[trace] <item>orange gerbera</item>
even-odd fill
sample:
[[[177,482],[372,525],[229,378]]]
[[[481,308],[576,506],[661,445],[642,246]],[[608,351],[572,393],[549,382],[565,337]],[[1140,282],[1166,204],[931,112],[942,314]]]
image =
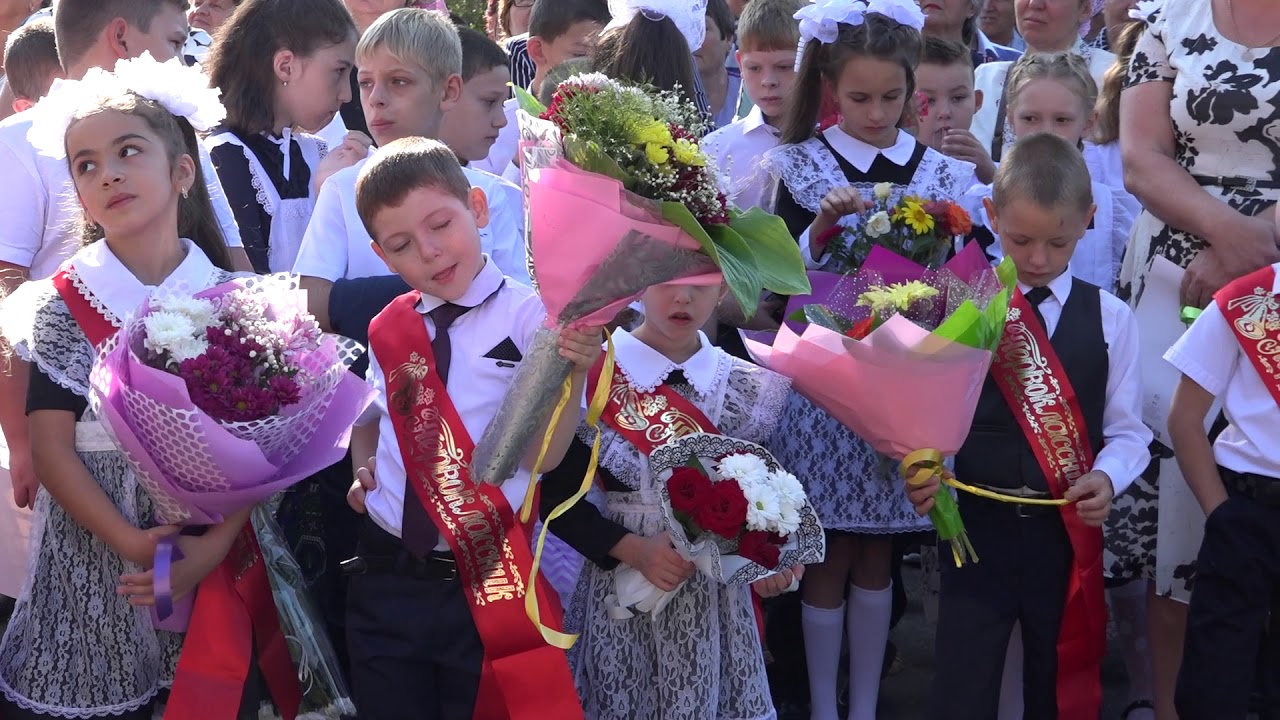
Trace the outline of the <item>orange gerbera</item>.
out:
[[[946,218],[946,224],[951,234],[963,236],[968,235],[972,229],[972,221],[970,215],[961,207],[954,203],[948,203]]]

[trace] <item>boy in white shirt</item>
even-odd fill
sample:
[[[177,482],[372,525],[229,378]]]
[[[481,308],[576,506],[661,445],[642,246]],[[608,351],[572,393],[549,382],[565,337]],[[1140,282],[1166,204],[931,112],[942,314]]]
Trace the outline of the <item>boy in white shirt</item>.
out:
[[[1177,715],[1184,720],[1233,720],[1246,718],[1260,641],[1280,578],[1280,378],[1274,352],[1280,337],[1280,265],[1273,264],[1228,284],[1164,357],[1183,374],[1172,401],[1168,424],[1175,455],[1187,483],[1206,514],[1204,536],[1196,562],[1196,581],[1189,611],[1184,652],[1175,695]],[[1205,432],[1205,418],[1216,398],[1221,399],[1229,425],[1211,445]]]
[[[360,174],[357,191],[358,212],[373,238],[375,252],[414,289],[394,300],[371,324],[369,381],[376,391],[374,404],[352,433],[352,450],[358,469],[376,456],[377,488],[353,484],[349,500],[367,518],[360,529],[358,557],[345,564],[350,576],[347,622],[354,694],[362,719],[539,717],[580,720],[583,716],[564,652],[547,644],[525,613],[525,598],[537,581],[545,624],[559,625],[546,580],[532,578],[528,529],[517,518],[540,443],[534,445],[517,473],[500,487],[478,484],[470,472],[474,444],[494,418],[546,311],[531,288],[508,282],[481,252],[478,229],[488,213],[483,193],[469,186],[453,154],[437,141],[409,138],[389,144]],[[582,400],[587,372],[601,354],[601,327],[560,330],[559,355],[573,364],[571,396]],[[564,412],[552,435],[544,467],[558,466],[573,438],[579,415]]]
[[[925,36],[919,65],[916,70],[916,86],[927,102],[918,122],[917,135],[919,141],[946,155],[975,165],[976,182],[984,185],[992,183],[996,168],[990,156],[969,129],[975,113],[984,105],[983,93],[974,87],[974,71],[970,50],[964,45],[931,36]]]
[[[799,43],[799,27],[794,15],[803,6],[799,0],[755,0],[743,11],[738,27],[739,49],[736,54],[742,75],[743,86],[754,107],[746,116],[708,135],[702,142],[703,150],[720,171],[729,201],[743,210],[755,207],[767,208],[772,202],[773,183],[770,174],[758,163],[767,151],[779,146],[779,129],[795,79],[796,50]]]
[[[441,14],[406,7],[381,16],[362,36],[356,52],[361,99],[372,136],[379,148],[404,137],[438,137],[444,116],[458,105],[463,94],[461,45],[456,28]],[[302,287],[309,291],[309,306],[322,326],[361,341],[366,336],[368,320],[392,298],[406,290],[402,280],[388,274],[386,264],[372,251],[369,237],[356,211],[355,184],[367,159],[334,174],[324,184],[293,270],[302,276]],[[464,168],[470,182],[486,192],[490,205],[489,222],[481,231],[482,248],[500,270],[522,282],[528,282],[523,243],[523,208],[519,190],[489,175]]]

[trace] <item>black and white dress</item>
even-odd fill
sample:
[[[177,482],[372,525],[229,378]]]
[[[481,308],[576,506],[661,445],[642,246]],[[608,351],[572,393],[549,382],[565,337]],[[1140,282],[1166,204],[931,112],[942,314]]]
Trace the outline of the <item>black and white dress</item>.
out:
[[[1165,81],[1173,86],[1169,112],[1175,135],[1175,160],[1192,175],[1207,177],[1251,178],[1272,185],[1251,190],[1209,184],[1203,188],[1245,215],[1255,215],[1280,200],[1280,47],[1248,48],[1227,39],[1219,32],[1207,5],[1200,0],[1165,0],[1138,6],[1149,26],[1135,47],[1126,86]],[[1200,538],[1193,533],[1160,534],[1157,560],[1156,503],[1161,516],[1199,508],[1185,483],[1164,483],[1158,490],[1158,462],[1117,500],[1107,536],[1109,571],[1116,577],[1155,577],[1159,594],[1185,599],[1190,595]],[[1118,296],[1136,303],[1154,257],[1161,256],[1185,268],[1205,246],[1203,239],[1169,226],[1145,210],[1137,219],[1121,269]],[[1165,462],[1173,463],[1172,453],[1157,447]]]
[[[38,494],[31,548],[31,572],[0,645],[0,690],[5,700],[29,712],[52,717],[89,718],[138,712],[171,685],[183,636],[155,629],[147,609],[131,607],[116,591],[121,575],[144,570],[124,559],[77,522],[43,490]],[[88,406],[89,374],[97,354],[49,279],[27,283],[0,307],[4,335],[32,368],[27,410],[65,410],[76,414],[76,450],[80,460],[126,520],[139,529],[156,526],[154,503]],[[89,302],[117,325],[140,306],[152,289],[142,285],[101,241],[81,250],[69,261],[74,284]],[[200,291],[231,279],[231,275],[216,268],[196,246],[184,240],[189,254],[162,286]]]
[[[814,260],[809,253],[808,228],[818,212],[822,198],[836,187],[855,186],[864,198],[871,198],[874,184],[886,182],[893,186],[891,201],[896,202],[908,194],[930,199],[960,199],[974,182],[974,165],[939,154],[900,130],[895,146],[881,150],[859,141],[833,126],[806,142],[777,148],[766,155],[765,164],[779,184],[775,211],[799,241],[810,268],[842,272],[845,268],[829,267],[830,260]],[[783,424],[796,430],[781,437],[773,449],[777,461],[801,479],[824,529],[876,535],[929,530],[930,521],[917,515],[903,491],[895,462],[874,451],[868,444],[828,414],[794,393],[784,414]],[[849,219],[844,222],[852,226],[857,220]]]

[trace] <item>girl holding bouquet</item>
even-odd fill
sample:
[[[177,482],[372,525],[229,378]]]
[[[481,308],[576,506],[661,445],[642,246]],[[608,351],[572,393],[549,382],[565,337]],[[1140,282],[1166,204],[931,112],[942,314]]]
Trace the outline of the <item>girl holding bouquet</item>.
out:
[[[783,145],[766,156],[765,164],[779,181],[776,210],[799,241],[809,267],[839,272],[854,272],[827,252],[825,240],[836,226],[857,227],[875,188],[893,203],[906,196],[955,201],[970,187],[975,166],[934,152],[899,126],[915,90],[914,70],[920,56],[923,16],[914,0],[847,1],[808,5],[799,13],[803,55],[782,137]],[[828,535],[826,562],[810,568],[805,581],[802,619],[814,720],[834,720],[837,716],[837,674],[845,631],[849,639],[850,720],[874,719],[892,609],[891,564],[892,534],[929,530],[929,521],[916,515],[901,490],[894,465],[825,412],[794,397],[783,422],[796,430],[782,437],[776,459],[802,479]],[[838,123],[816,132],[824,97],[833,98],[839,109]]]
[[[155,695],[172,683],[183,637],[154,629],[147,606],[154,598],[148,570],[159,538],[177,529],[154,526],[155,505],[88,406],[90,371],[97,355],[95,344],[110,336],[156,287],[204,290],[231,279],[229,256],[202,177],[195,126],[205,131],[222,117],[216,94],[172,67],[148,61],[142,84],[127,85],[104,73],[59,87],[40,105],[46,115],[34,123],[29,139],[43,153],[66,158],[84,214],[84,247],[51,279],[26,284],[3,304],[4,335],[32,369],[27,405],[36,471],[47,491],[38,496],[32,573],[0,645],[0,686],[6,718],[63,717],[150,718]],[[183,537],[178,543],[185,558],[172,566],[173,594],[185,595],[224,558],[249,514],[247,509],[197,537]]]
[[[566,613],[566,629],[582,633],[569,657],[586,716],[606,720],[643,717],[658,720],[770,719],[776,716],[769,694],[762,649],[749,586],[728,586],[698,571],[677,552],[666,529],[658,478],[650,466],[649,452],[630,442],[618,428],[636,426],[605,408],[597,483],[603,490],[596,503],[582,502],[549,523],[549,529],[588,559]],[[715,427],[701,430],[766,445],[774,438],[791,384],[786,378],[733,357],[711,344],[701,331],[724,293],[720,285],[669,284],[650,288],[642,298],[645,320],[634,332],[614,331],[617,368],[609,395],[623,393],[640,414],[659,405],[677,410],[687,402],[685,418],[701,414]],[[541,505],[543,517],[577,490],[590,457],[592,432],[584,423],[561,465],[542,478]],[[619,566],[634,568],[661,591],[675,591],[661,612],[633,614],[617,606],[615,578]],[[797,567],[757,582],[757,591],[773,595],[790,584]],[[655,421],[647,427],[661,438],[678,438],[681,432]]]

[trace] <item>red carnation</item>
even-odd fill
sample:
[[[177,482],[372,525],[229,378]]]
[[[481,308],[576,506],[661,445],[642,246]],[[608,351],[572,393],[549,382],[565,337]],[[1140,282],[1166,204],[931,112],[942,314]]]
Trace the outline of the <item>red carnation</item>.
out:
[[[742,557],[770,570],[776,569],[780,561],[781,549],[773,541],[770,533],[763,531],[748,531],[741,536],[739,543],[738,554]]]
[[[856,323],[845,334],[846,336],[856,340],[862,340],[866,338],[874,328],[874,316],[869,316]]]
[[[708,477],[697,469],[690,467],[681,467],[675,469],[672,475],[667,482],[668,492],[673,510],[684,513],[693,513],[704,495],[711,490],[712,485]]]
[[[746,523],[747,501],[741,489],[736,482],[724,481],[712,485],[692,511],[692,518],[696,524],[704,530],[728,539],[736,538]]]

